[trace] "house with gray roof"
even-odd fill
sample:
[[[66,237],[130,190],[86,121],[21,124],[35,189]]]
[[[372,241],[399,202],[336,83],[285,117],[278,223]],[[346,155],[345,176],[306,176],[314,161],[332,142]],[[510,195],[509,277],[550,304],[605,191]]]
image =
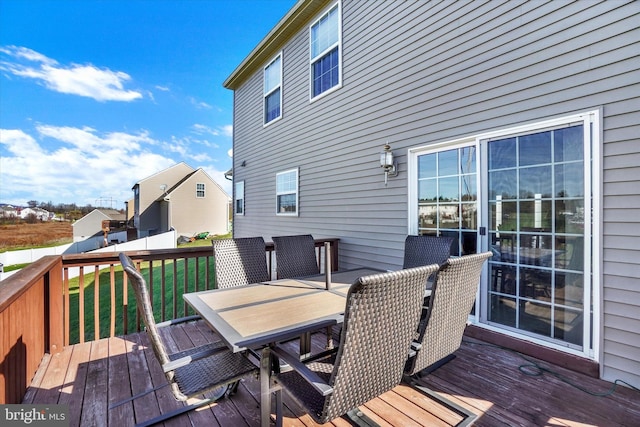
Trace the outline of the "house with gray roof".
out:
[[[181,162],[137,182],[132,189],[134,193],[133,204],[133,221],[139,238],[168,231],[173,229],[180,235],[190,236],[204,232],[211,234],[228,234],[230,213],[229,209],[231,197],[201,168],[195,169],[183,162]]]

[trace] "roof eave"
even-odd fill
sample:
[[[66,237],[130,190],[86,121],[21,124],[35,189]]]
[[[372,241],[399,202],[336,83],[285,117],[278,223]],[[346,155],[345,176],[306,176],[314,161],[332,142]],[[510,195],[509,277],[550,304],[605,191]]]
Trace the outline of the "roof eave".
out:
[[[262,40],[238,66],[227,79],[223,82],[223,86],[228,89],[235,90],[250,76],[270,59],[275,56],[277,51],[297,32],[307,24],[319,11],[333,0],[299,0],[279,22]]]

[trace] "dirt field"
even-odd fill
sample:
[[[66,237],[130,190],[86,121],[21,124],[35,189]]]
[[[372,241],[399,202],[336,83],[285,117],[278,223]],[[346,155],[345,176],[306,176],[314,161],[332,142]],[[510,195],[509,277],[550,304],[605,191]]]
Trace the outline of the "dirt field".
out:
[[[14,224],[4,224],[0,225],[0,252],[8,250],[23,249],[33,247],[50,246],[72,242],[73,238],[72,225],[68,222],[49,221],[30,224],[26,223]]]

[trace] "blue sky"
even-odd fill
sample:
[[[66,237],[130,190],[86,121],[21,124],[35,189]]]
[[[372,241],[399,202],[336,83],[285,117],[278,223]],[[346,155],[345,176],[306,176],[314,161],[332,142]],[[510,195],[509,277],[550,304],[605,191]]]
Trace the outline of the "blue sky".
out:
[[[297,1],[289,0],[0,0],[0,202],[26,206],[28,200],[123,208],[125,201],[133,197],[131,188],[137,181],[182,161],[195,168],[201,167],[230,194],[231,186],[222,174],[231,167],[233,93],[221,84]]]

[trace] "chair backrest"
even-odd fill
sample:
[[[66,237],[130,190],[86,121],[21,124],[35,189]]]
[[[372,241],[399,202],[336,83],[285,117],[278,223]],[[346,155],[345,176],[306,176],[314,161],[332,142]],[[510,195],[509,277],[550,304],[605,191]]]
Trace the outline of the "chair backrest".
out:
[[[266,260],[265,243],[263,237],[251,237],[249,238],[242,238],[218,240],[213,240],[212,242],[214,257],[216,281],[217,288],[226,288],[267,281],[271,278],[268,269]]]
[[[454,240],[452,237],[425,235],[408,235],[405,240],[403,269],[425,265],[436,264],[443,265],[451,255],[451,248]]]
[[[129,280],[134,291],[138,309],[143,321],[155,355],[162,366],[170,361],[168,354],[157,329],[154,317],[148,289],[145,279],[136,268],[129,256],[124,253],[120,253],[119,258],[123,268]],[[173,371],[166,374],[168,381],[173,382]]]
[[[292,236],[278,236],[272,238],[276,255],[277,278],[289,278],[306,276],[319,274],[320,270],[315,251],[315,242],[312,235],[296,235]]]
[[[325,422],[341,415],[390,390],[400,383],[408,353],[419,322],[424,293],[424,284],[429,276],[438,270],[438,264],[410,269],[372,275],[358,278],[348,292],[340,343],[330,382],[335,391],[325,399],[321,422]]]
[[[483,264],[492,255],[491,251],[478,254],[468,255],[457,258],[451,258],[438,271],[435,282],[433,286],[426,318],[421,323],[418,340],[422,345],[420,349],[415,356],[409,360],[407,374],[413,375],[450,355],[457,350],[460,346],[467,321],[475,300]]]

